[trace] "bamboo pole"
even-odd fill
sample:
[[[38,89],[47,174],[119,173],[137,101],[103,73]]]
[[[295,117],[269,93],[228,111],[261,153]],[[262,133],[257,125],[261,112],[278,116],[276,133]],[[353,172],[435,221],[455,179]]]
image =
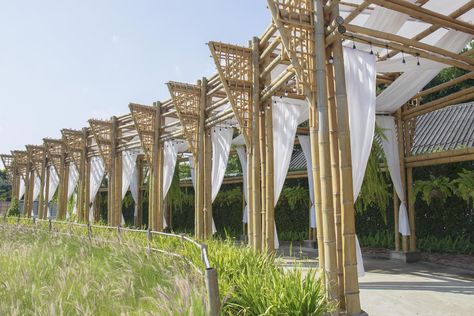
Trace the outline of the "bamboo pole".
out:
[[[27,217],[30,218],[32,214],[33,202],[33,196],[32,198],[34,187],[34,175],[35,171],[30,167],[28,180],[27,195],[25,201],[26,213]]]
[[[84,163],[84,170],[85,174],[84,179],[83,214],[82,222],[89,223],[90,201],[90,189],[91,167],[91,161],[88,157],[88,147],[89,142],[88,137],[88,131],[87,127],[82,129],[84,141],[83,157]]]
[[[393,192],[394,214],[394,233],[395,251],[400,251],[400,243],[399,224],[399,200],[398,195],[394,187]]]
[[[160,134],[160,128],[164,122],[164,119],[161,115],[161,103],[156,101],[155,128],[155,142],[154,151],[155,157],[153,160],[153,175],[154,179],[153,183],[154,199],[154,204],[153,215],[154,225],[153,230],[161,232],[163,229],[163,217],[164,213],[163,194],[163,156],[164,152],[163,145],[159,140]]]
[[[333,199],[335,219],[336,237],[337,264],[338,282],[338,293],[341,309],[345,308],[344,286],[343,263],[343,252],[341,226],[341,202],[340,183],[339,160],[338,143],[337,126],[336,105],[334,91],[334,77],[332,65],[328,64],[327,66],[327,70],[329,101],[329,118],[331,155],[332,175],[332,179]],[[326,56],[330,55],[329,51]]]
[[[341,184],[342,202],[341,206],[342,210],[342,224],[343,246],[344,270],[346,306],[346,310],[349,315],[355,315],[361,313],[359,294],[359,289],[355,246],[356,240],[355,231],[354,196],[353,198],[352,175],[351,150],[347,96],[345,80],[344,60],[341,37],[338,37],[332,46],[334,64],[337,119],[338,125],[338,140],[340,156],[340,168]],[[339,7],[335,6],[332,12],[332,17],[339,17]]]
[[[253,235],[253,248],[258,251],[261,250],[262,240],[262,220],[261,216],[262,206],[261,182],[260,157],[260,131],[258,125],[259,121],[260,101],[260,75],[259,77],[260,65],[259,39],[254,37],[251,44],[252,52],[252,121],[251,119],[252,125],[251,149],[252,155],[252,174],[253,190],[252,199]],[[271,207],[266,200],[268,214],[272,212]],[[267,199],[269,190],[272,190],[273,186],[269,189],[267,185]]]
[[[331,152],[330,147],[329,124],[326,63],[325,38],[325,28],[323,7],[322,0],[316,1],[315,22],[315,79],[317,91],[315,96],[314,93],[310,105],[310,139],[318,138],[319,152],[320,178],[315,180],[321,182],[321,199],[324,241],[325,277],[326,290],[329,299],[337,301],[338,294],[337,287],[338,282],[337,275],[337,260],[334,211],[333,204],[332,178],[331,171]]]
[[[58,192],[58,219],[62,220],[65,219],[67,208],[67,192],[68,188],[69,168],[65,161],[66,161],[66,156],[65,147],[63,143],[61,151],[61,158],[59,176],[60,180]]]
[[[212,238],[213,233],[212,230],[213,217],[212,214],[212,136],[211,138],[212,129],[204,130],[203,137],[204,171],[203,176],[204,174],[203,184],[204,182],[204,201],[203,210],[204,232],[204,238]],[[201,84],[201,100],[200,107],[201,113],[205,113],[205,109],[208,102],[208,98],[206,93],[207,89],[207,79],[202,77]]]
[[[407,177],[408,199],[408,208],[410,228],[410,235],[409,240],[410,242],[409,247],[410,245],[409,252],[416,252],[416,232],[415,209],[415,198],[413,190],[413,168],[407,168]]]
[[[40,188],[38,206],[38,218],[41,219],[44,217],[44,202],[45,198],[44,191],[45,193],[46,173],[46,167],[47,163],[46,156],[46,148],[45,150],[44,148],[43,153],[40,176]]]
[[[205,158],[205,140],[206,135],[205,122],[205,107],[200,107],[199,127],[198,131],[197,152],[197,156],[193,156],[194,160],[195,172],[195,181],[196,185],[195,198],[195,235],[197,239],[204,239],[204,223],[203,212],[205,201],[204,202],[205,196],[205,164],[204,166]],[[202,85],[200,80],[196,84],[201,87]]]
[[[397,138],[399,155],[400,167],[401,176],[402,184],[404,192],[406,192],[406,175],[404,158],[405,156],[405,152],[403,134],[403,122],[401,118],[402,116],[402,110],[398,108],[395,119],[397,124]],[[402,236],[402,246],[403,252],[408,252],[408,241],[407,236]]]
[[[50,174],[50,168],[53,166],[49,166],[46,164],[45,172],[46,172],[45,186],[44,201],[43,211],[41,219],[47,219],[48,210],[49,206],[49,194]]]

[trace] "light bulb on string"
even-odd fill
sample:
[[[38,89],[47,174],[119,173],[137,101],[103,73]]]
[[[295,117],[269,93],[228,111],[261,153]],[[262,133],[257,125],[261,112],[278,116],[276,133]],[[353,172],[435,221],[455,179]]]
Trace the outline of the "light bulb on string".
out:
[[[374,54],[372,46],[372,44],[370,41],[370,54],[373,55]]]
[[[416,53],[417,61],[417,66],[420,66],[420,62],[419,57],[420,56],[419,53]]]
[[[406,64],[406,61],[404,55],[404,51],[401,51],[402,55],[402,63],[405,64]]]

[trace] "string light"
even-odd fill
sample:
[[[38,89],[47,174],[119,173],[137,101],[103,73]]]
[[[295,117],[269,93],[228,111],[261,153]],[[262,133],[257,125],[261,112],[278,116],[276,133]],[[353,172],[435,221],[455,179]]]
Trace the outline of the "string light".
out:
[[[333,56],[330,56],[329,59],[329,64],[333,64],[334,63],[334,59]]]
[[[370,41],[370,54],[373,55],[374,54],[372,46],[372,44]]]
[[[405,64],[406,64],[406,61],[404,55],[404,51],[401,51],[402,55],[402,63]]]
[[[354,41],[354,37],[352,35],[353,49],[356,49],[356,46]]]
[[[419,53],[416,53],[417,59],[417,66],[420,66],[420,62],[419,57],[420,56]]]
[[[390,58],[389,47],[387,43],[386,45],[387,55],[387,59],[389,59]]]

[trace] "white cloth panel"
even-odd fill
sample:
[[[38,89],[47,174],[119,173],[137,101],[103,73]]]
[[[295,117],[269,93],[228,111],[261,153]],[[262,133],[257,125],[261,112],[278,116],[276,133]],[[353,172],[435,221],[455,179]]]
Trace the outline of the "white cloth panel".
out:
[[[195,172],[194,161],[194,157],[192,156],[189,157],[189,162],[191,178],[193,187],[194,188],[196,187],[195,182]]]
[[[139,152],[135,150],[127,150],[122,153],[122,192],[121,190],[122,196],[122,200],[123,200],[130,186],[131,181],[135,170],[137,157]],[[123,212],[121,212],[122,220],[122,225],[125,225],[125,221],[124,219]]]
[[[90,223],[94,223],[94,202],[105,174],[105,166],[103,161],[101,157],[96,156],[91,158],[90,177],[90,189],[89,206],[90,204],[89,213],[89,219]]]
[[[34,172],[34,181],[33,194],[32,199],[33,201],[37,200],[40,192],[41,185],[41,181],[39,177]]]
[[[212,185],[211,196],[213,202],[217,195],[222,184],[227,166],[233,134],[233,128],[222,128],[216,127],[211,130],[212,154]]]
[[[375,127],[376,82],[375,61],[375,56],[365,52],[350,48],[344,48],[344,59],[346,86],[348,98],[351,149],[353,178],[354,202],[360,191],[363,181],[367,164],[371,150]]]
[[[49,169],[49,187],[48,192],[47,203],[48,203],[53,200],[54,195],[56,192],[59,185],[59,178],[58,174],[56,170],[52,165]],[[50,208],[48,204],[48,215],[47,213],[48,218],[51,218],[52,216]]]
[[[298,135],[299,141],[304,154],[307,166],[308,179],[309,193],[311,205],[310,208],[310,228],[316,228],[315,210],[314,191],[314,185],[312,169],[311,148],[310,141],[310,137],[303,135]]]
[[[276,206],[284,184],[290,163],[298,124],[306,120],[308,115],[308,111],[309,107],[307,102],[289,102],[288,99],[273,98],[274,104],[272,108],[274,162],[274,206]],[[275,224],[275,249],[279,249],[279,241]]]
[[[227,128],[214,127],[211,131],[212,155],[212,173],[211,180],[212,178],[211,199],[213,203],[215,200],[222,184],[227,166],[230,150],[234,129],[225,127]],[[212,234],[216,233],[217,231],[214,220],[212,220]]]
[[[377,63],[377,72],[392,70],[398,72],[405,72],[399,77],[386,89],[377,97],[377,113],[390,113],[394,112],[407,102],[420,91],[443,69],[448,66],[441,64],[426,60],[420,60],[421,65],[417,67],[415,58],[406,56],[405,58],[407,62],[403,64],[400,58],[396,58],[383,62]],[[452,30],[449,30],[435,45],[435,46],[457,53],[463,49],[473,37],[470,35]]]
[[[20,201],[23,197],[25,192],[26,185],[25,187],[25,179],[24,181],[23,177],[20,177],[19,194],[18,200]]]
[[[139,181],[140,179],[138,177],[139,173],[138,166],[136,165],[133,172],[130,183],[130,191],[135,204],[134,209],[134,217],[138,217],[138,206],[139,188]]]
[[[249,212],[248,205],[248,196],[249,194],[247,181],[248,183],[247,164],[247,156],[246,151],[244,146],[237,146],[236,149],[242,169],[243,181],[243,190],[245,202],[245,206],[243,212],[243,220],[242,218],[243,223],[248,223],[248,215],[249,217],[248,210]]]
[[[68,185],[67,198],[68,202],[76,187],[79,177],[78,171],[76,166],[74,165],[76,164],[71,163],[69,167]]]
[[[164,151],[163,174],[163,197],[166,197],[172,182],[177,160],[178,148],[177,144],[172,141],[165,141],[164,146]]]
[[[352,168],[354,201],[356,201],[362,186],[367,164],[371,150],[375,127],[376,86],[376,65],[375,55],[349,48],[344,48],[344,60],[346,89],[348,97],[348,102],[350,133],[352,164]],[[360,247],[356,238],[356,254],[359,278],[363,276],[364,267]]]
[[[378,116],[377,118],[377,125],[383,130],[385,137],[382,137],[381,140],[391,178],[398,196],[401,201],[399,211],[399,232],[404,236],[410,236],[410,229],[406,204],[406,195],[402,184],[400,164],[397,136],[394,118],[393,116]]]

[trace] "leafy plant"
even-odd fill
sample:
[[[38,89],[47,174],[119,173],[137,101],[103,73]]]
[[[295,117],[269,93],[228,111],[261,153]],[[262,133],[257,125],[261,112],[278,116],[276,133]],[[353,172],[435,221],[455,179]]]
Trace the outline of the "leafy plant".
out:
[[[13,198],[11,202],[10,206],[8,210],[7,215],[12,217],[16,217],[20,215],[20,211],[19,202],[17,198]]]
[[[429,180],[418,180],[414,182],[414,194],[416,198],[421,192],[421,199],[429,205],[435,200],[445,204],[447,198],[452,196],[456,189],[455,185],[452,183],[448,177],[437,177],[431,176]]]
[[[456,195],[461,198],[474,208],[474,170],[463,169],[463,171],[458,174],[458,178],[452,181],[452,185],[454,186]]]

